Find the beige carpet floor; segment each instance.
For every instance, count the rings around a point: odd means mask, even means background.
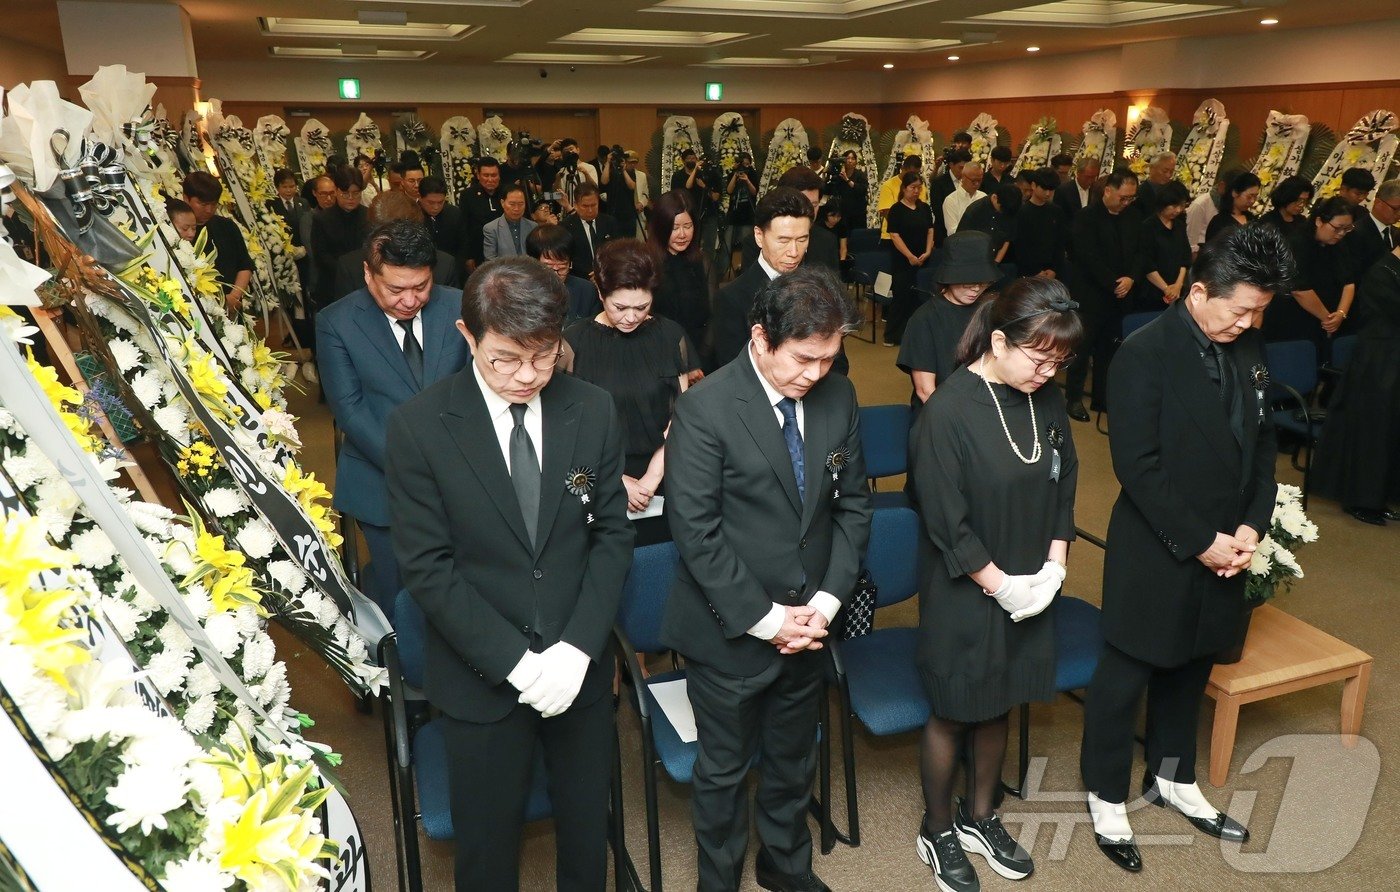
[[[1400,821],[1390,809],[1400,788],[1396,765],[1383,758],[1400,731],[1400,681],[1393,668],[1400,653],[1400,626],[1394,614],[1400,568],[1400,524],[1381,529],[1354,522],[1334,504],[1317,498],[1308,508],[1322,536],[1299,555],[1307,577],[1275,602],[1279,607],[1365,650],[1375,658],[1360,747],[1343,750],[1339,737],[1340,682],[1244,707],[1228,782],[1217,790],[1204,781],[1212,704],[1203,708],[1200,735],[1201,785],[1213,802],[1248,820],[1254,838],[1242,848],[1229,849],[1194,831],[1177,815],[1150,807],[1132,815],[1146,865],[1142,875],[1127,875],[1098,853],[1077,789],[1082,706],[1067,698],[1033,708],[1031,750],[1040,779],[1031,801],[1009,800],[1003,811],[1007,823],[1034,855],[1038,869],[1028,882],[1044,892],[1082,892],[1086,889],[1263,890],[1389,890],[1400,888],[1395,847]],[[863,845],[816,856],[814,868],[833,889],[857,892],[935,888],[911,845],[922,809],[918,780],[918,735],[876,738],[858,729],[855,738]],[[295,705],[318,720],[310,734],[345,755],[341,774],[366,839],[376,892],[398,889],[381,714],[360,715],[343,687],[315,656],[283,634],[278,652],[290,664]],[[1102,535],[1117,489],[1108,460],[1107,439],[1088,424],[1075,424],[1072,431],[1080,455],[1077,524]],[[667,889],[695,888],[695,857],[689,824],[689,789],[663,780],[660,789],[662,855]],[[895,350],[849,339],[852,373],[863,404],[904,402],[909,394],[908,379],[894,367]],[[619,718],[628,845],[645,877],[646,843],[636,720],[626,709]],[[323,479],[334,479],[329,412],[315,401],[315,387],[293,401],[301,418],[305,465]],[[527,827],[522,848],[522,889],[553,890],[553,835],[547,823]],[[1098,549],[1082,543],[1072,549],[1066,591],[1098,603],[1103,563]],[[425,840],[421,866],[426,890],[451,890],[451,847]],[[914,601],[881,613],[880,624],[915,625]],[[979,872],[985,890],[1012,887],[984,865]],[[1245,774],[1241,769],[1252,753],[1267,747],[1273,756]],[[1301,477],[1280,459],[1279,480],[1298,483]],[[752,880],[752,848],[744,889],[758,889]],[[844,790],[838,770],[834,783],[839,804]]]

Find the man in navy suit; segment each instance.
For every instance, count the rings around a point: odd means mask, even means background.
[[[337,459],[334,508],[357,519],[370,551],[374,570],[372,595],[388,615],[400,584],[389,532],[389,510],[385,479],[386,421],[392,410],[431,384],[462,369],[468,361],[468,345],[454,330],[462,291],[433,284],[433,268],[437,253],[431,234],[421,223],[396,219],[376,227],[367,239],[364,266],[364,287],[331,304],[317,315],[317,346],[322,386],[337,425],[346,436]]]

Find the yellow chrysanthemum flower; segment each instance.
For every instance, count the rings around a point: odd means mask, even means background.
[[[90,454],[98,454],[102,449],[102,441],[91,434],[91,421],[68,409],[68,406],[78,406],[83,404],[84,398],[80,391],[61,382],[54,368],[38,364],[31,352],[26,358],[27,365],[66,427],[82,449]]]
[[[11,514],[0,529],[0,607],[11,619],[7,635],[10,642],[25,649],[36,666],[66,690],[72,691],[65,674],[69,668],[86,663],[91,656],[80,643],[87,635],[70,621],[70,612],[80,597],[77,592],[65,589],[47,591],[34,588],[31,583],[37,573],[72,566],[71,556],[53,546],[47,539],[42,522],[37,517],[24,518]]]
[[[295,463],[290,463],[284,471],[283,483],[288,492],[297,500],[314,524],[324,535],[330,545],[334,548],[339,548],[344,539],[336,532],[336,514],[323,503],[330,500],[331,494],[322,483],[316,480],[314,473],[303,474]]]

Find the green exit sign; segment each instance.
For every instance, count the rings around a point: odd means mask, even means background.
[[[723,84],[718,82],[707,82],[705,85],[705,99],[708,101],[721,101],[723,96]]]
[[[339,86],[339,95],[341,99],[361,99],[361,90],[359,78],[340,78],[338,82]]]

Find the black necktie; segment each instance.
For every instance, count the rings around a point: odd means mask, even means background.
[[[1395,239],[1394,227],[1390,226],[1386,226],[1384,229],[1384,240],[1386,243],[1388,249],[1393,250],[1396,244]]]
[[[795,477],[800,500],[805,500],[805,462],[802,437],[796,415],[796,400],[784,396],[777,405],[783,417],[782,433],[786,444]]]
[[[590,256],[590,264],[596,254],[596,233],[593,221],[585,221],[588,239],[588,248]]]
[[[539,508],[541,472],[532,441],[524,425],[524,419],[528,407],[524,404],[511,404],[510,409],[514,424],[509,441],[510,473],[532,548],[535,543]]]
[[[402,347],[405,359],[416,384],[421,388],[423,384],[424,363],[422,347],[413,331],[413,319],[394,321],[403,331],[403,343]]]

